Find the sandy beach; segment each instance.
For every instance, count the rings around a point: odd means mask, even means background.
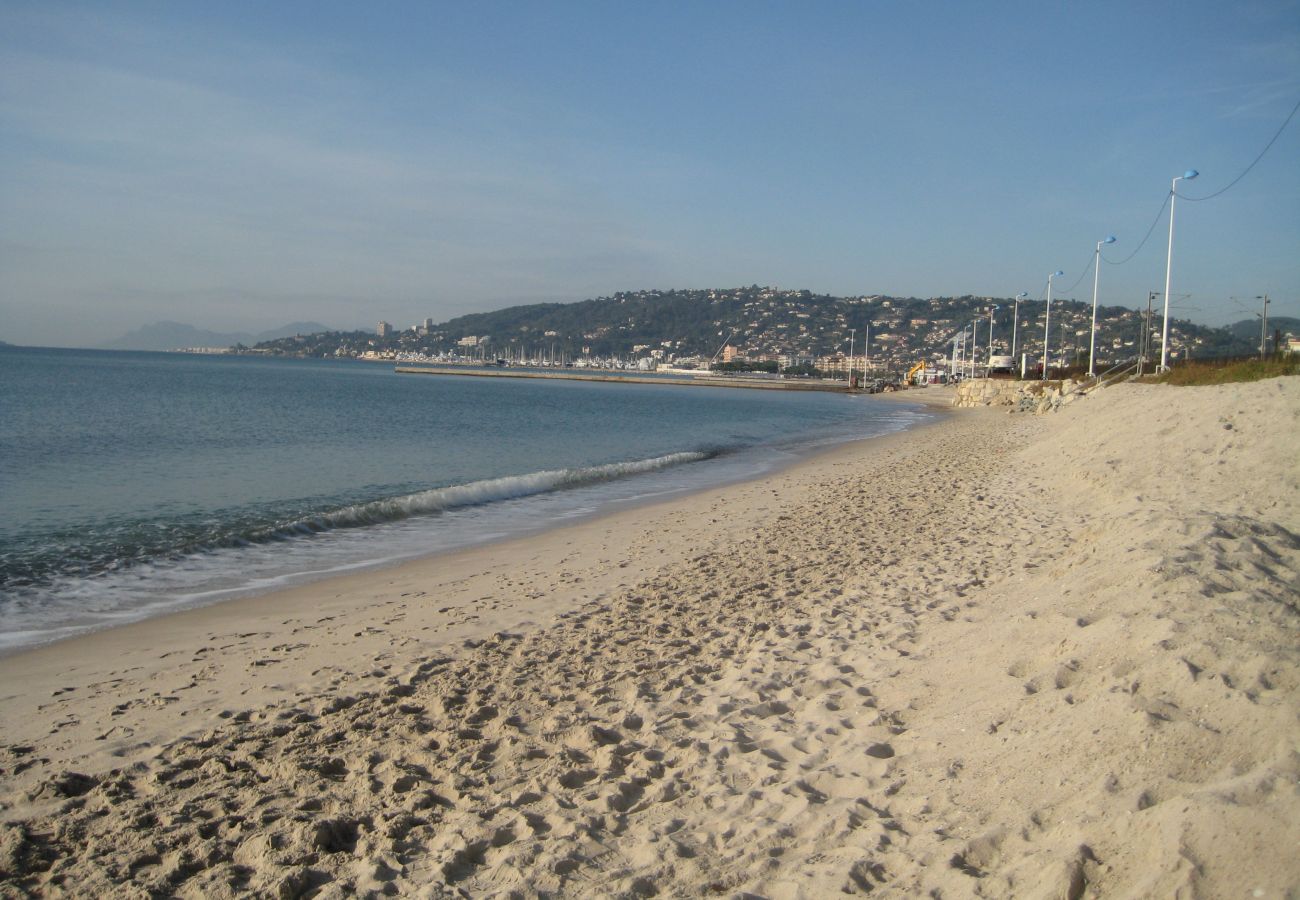
[[[125,626],[0,659],[0,895],[135,897],[556,896],[754,896],[1279,897],[1300,895],[1300,378],[1207,388],[1118,385],[1044,415],[962,409],[923,429],[840,447],[763,479],[604,516],[539,535]],[[904,399],[947,397],[931,388]]]

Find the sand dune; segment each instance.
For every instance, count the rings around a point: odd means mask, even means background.
[[[1300,379],[1213,388],[1117,386],[1044,417],[969,410],[920,431],[842,448],[763,480],[598,519],[546,535],[145,623],[1,660],[0,895],[121,896],[701,896],[821,897],[845,892],[895,896],[1288,896],[1300,891],[1300,468],[1296,453]]]

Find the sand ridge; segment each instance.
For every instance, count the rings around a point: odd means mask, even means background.
[[[1300,395],[1293,379],[1206,390],[1121,385],[1044,418],[975,410],[918,433],[854,446],[769,478],[414,569],[325,583],[270,603],[253,630],[232,632],[256,607],[201,612],[172,625],[185,657],[121,672],[89,702],[90,683],[72,683],[56,716],[17,719],[38,696],[5,697],[0,888],[6,894],[350,896],[354,894],[817,897],[839,892],[902,896],[1282,896],[1300,886],[1297,596],[1300,592],[1300,487],[1293,449]],[[82,662],[86,680],[138,658],[145,629],[118,638],[117,659]],[[106,738],[88,752],[84,736],[129,716],[139,740]],[[206,657],[219,658],[219,673],[184,697]],[[106,702],[129,695],[139,703],[115,717]],[[106,634],[83,642],[88,659]]]

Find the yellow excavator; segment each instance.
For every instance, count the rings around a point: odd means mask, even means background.
[[[906,382],[910,384],[916,383],[915,378],[919,373],[923,373],[926,366],[925,361],[920,361],[910,368],[907,373]]]

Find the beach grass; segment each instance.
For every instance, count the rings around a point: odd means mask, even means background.
[[[1275,377],[1300,375],[1300,358],[1291,356],[1264,359],[1193,361],[1175,367],[1164,373],[1142,378],[1143,382],[1168,384],[1176,386],[1202,386],[1257,381]]]

